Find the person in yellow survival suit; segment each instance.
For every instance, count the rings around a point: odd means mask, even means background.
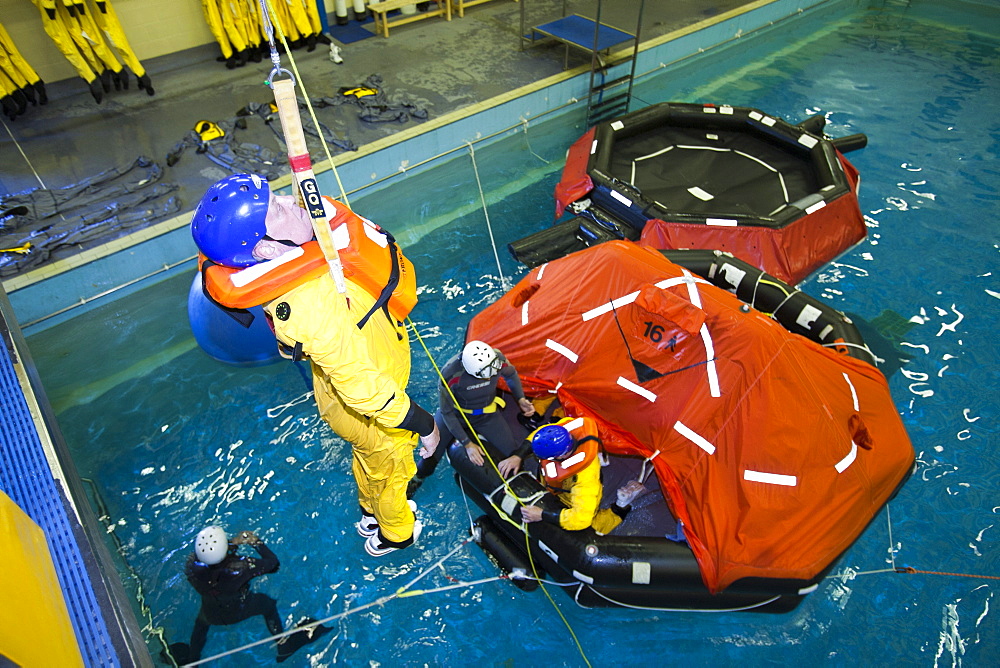
[[[603,492],[600,462],[598,456],[600,441],[595,420],[586,417],[578,418],[567,417],[554,424],[542,426],[529,435],[524,446],[510,459],[517,458],[507,470],[516,470],[531,449],[540,461],[541,480],[567,507],[559,511],[545,510],[538,506],[525,506],[521,508],[522,519],[528,523],[542,521],[557,524],[565,530],[580,530],[591,526],[599,534],[606,534],[618,526],[630,511],[632,501],[646,489],[637,481],[630,481],[617,491],[617,502],[609,508],[599,508]]]
[[[376,299],[348,280],[346,294],[340,294],[328,271],[263,304],[280,344],[310,359],[318,412],[337,434],[352,444],[352,469],[358,488],[362,516],[357,532],[366,539],[365,548],[371,556],[381,556],[413,544],[421,528],[406,497],[406,485],[416,472],[413,451],[419,433],[422,456],[432,455],[440,436],[432,416],[405,393],[410,371],[409,341],[404,325],[377,311],[359,329],[359,321],[369,312]],[[232,175],[210,187],[192,218],[192,231],[200,251],[210,260],[227,266],[244,267],[277,257],[312,238],[312,222],[291,196],[278,196],[271,192],[266,181],[253,175]]]

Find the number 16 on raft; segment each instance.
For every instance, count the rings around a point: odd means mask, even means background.
[[[303,130],[294,88],[295,83],[293,78],[270,82],[273,92],[287,148],[289,162],[304,208],[308,211],[312,221],[314,233],[328,263],[331,274],[340,293],[346,293],[346,284],[342,265],[337,251],[332,242],[329,222],[313,170]]]

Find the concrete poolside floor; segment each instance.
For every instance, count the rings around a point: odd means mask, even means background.
[[[0,176],[0,197],[36,188],[57,189],[76,184],[103,171],[128,165],[142,155],[163,167],[162,183],[174,185],[180,216],[193,210],[205,189],[228,171],[188,147],[173,166],[167,164],[167,154],[202,120],[221,122],[236,120],[237,111],[252,103],[266,104],[274,98],[265,82],[273,66],[267,58],[231,70],[217,60],[217,46],[208,45],[144,62],[156,93],[152,97],[137,87],[133,77],[129,90],[110,91],[98,105],[81,78],[46,83],[49,104],[33,107],[13,120],[1,116],[0,153],[5,159]],[[543,44],[522,50],[519,38],[522,4],[508,0],[496,0],[466,10],[465,18],[431,18],[391,29],[389,39],[377,35],[342,45],[343,64],[331,62],[328,47],[320,43],[312,53],[301,47],[281,56],[282,67],[291,70],[293,59],[308,98],[337,97],[341,88],[360,86],[373,73],[382,77],[382,89],[391,100],[426,110],[432,120],[563,72],[565,48],[558,43]],[[750,3],[746,0],[646,0],[640,35],[644,42]],[[317,119],[339,138],[361,147],[423,122],[409,117],[401,121],[373,123],[360,120],[358,105],[316,107]],[[276,153],[281,173],[289,171],[273,127],[251,117],[245,130],[236,130],[233,136]],[[628,32],[635,32],[640,2],[603,2],[601,21]],[[523,0],[528,27],[561,17],[563,0]],[[79,244],[64,244],[45,261],[58,260],[128,232],[101,234],[99,228]],[[597,0],[568,1],[568,12],[595,17]],[[25,230],[6,231],[0,226],[0,249],[23,244]],[[569,53],[569,68],[589,66],[589,54],[574,50]],[[44,225],[59,227],[58,216],[44,221]],[[374,31],[371,21],[353,27]],[[334,157],[345,151],[331,144]]]

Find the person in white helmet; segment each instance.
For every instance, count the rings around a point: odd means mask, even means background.
[[[250,581],[256,577],[277,572],[280,565],[278,558],[255,533],[244,530],[230,540],[222,527],[214,525],[201,530],[195,538],[194,551],[187,559],[184,575],[201,597],[201,604],[189,644],[175,643],[169,647],[174,660],[182,664],[199,660],[211,626],[231,625],[258,615],[264,619],[271,636],[283,633],[284,629],[275,600],[266,594],[251,591]],[[277,661],[282,663],[298,649],[332,630],[307,618],[298,624],[307,628],[278,640]],[[247,544],[256,551],[257,557],[239,554],[239,547]]]
[[[502,378],[518,403],[519,410],[526,416],[535,415],[535,409],[531,401],[525,396],[520,379],[515,368],[499,350],[482,341],[472,340],[465,345],[461,353],[451,358],[442,368],[443,382],[439,383],[439,409],[434,417],[442,434],[441,444],[434,453],[418,462],[416,477],[410,482],[409,491],[411,495],[433,471],[452,436],[464,445],[470,460],[480,467],[485,463],[484,453],[478,442],[469,434],[463,414],[475,430],[493,450],[491,454],[502,470],[507,460],[520,446],[521,440],[515,436],[501,412],[506,402],[497,394],[498,382]]]

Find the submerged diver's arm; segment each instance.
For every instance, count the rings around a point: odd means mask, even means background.
[[[251,578],[277,571],[280,565],[278,558],[254,532],[243,531],[231,540],[234,545],[246,544],[250,546],[258,553],[259,557],[248,557],[244,560],[248,563],[247,575]]]

